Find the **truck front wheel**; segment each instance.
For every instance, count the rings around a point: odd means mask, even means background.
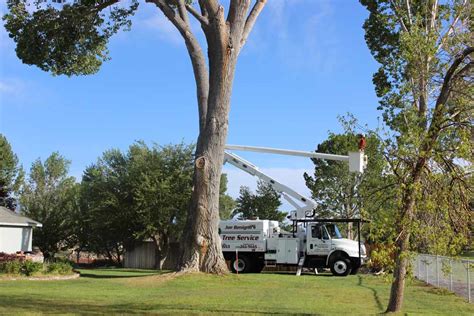
[[[246,256],[242,255],[237,258],[233,258],[231,262],[231,269],[233,273],[247,273],[251,271],[251,262]]]
[[[346,276],[350,274],[352,269],[351,268],[351,263],[349,259],[342,256],[338,256],[334,258],[333,258],[330,263],[330,267],[331,271],[334,276]]]

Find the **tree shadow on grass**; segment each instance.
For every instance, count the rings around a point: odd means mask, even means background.
[[[43,299],[31,297],[22,297],[5,295],[0,298],[0,306],[8,306],[8,310],[17,313],[45,313],[64,314],[68,313],[79,314],[132,314],[155,313],[179,313],[179,315],[198,314],[207,314],[211,313],[231,315],[236,314],[250,314],[254,315],[272,313],[270,314],[283,315],[295,314],[302,315],[319,315],[317,314],[304,314],[298,313],[289,309],[278,311],[266,311],[246,309],[231,309],[208,306],[190,306],[189,304],[163,303],[146,304],[133,302],[106,304],[101,305],[94,302],[85,302]],[[0,307],[0,313],[4,312]]]
[[[363,284],[363,280],[362,276],[358,275],[358,286],[368,289],[373,293],[374,300],[376,304],[378,309],[382,312],[384,311],[384,308],[381,301],[378,293],[376,289],[373,288]]]
[[[162,275],[170,273],[172,271],[162,271],[158,270],[154,271],[146,270],[124,269],[98,269],[96,270],[93,269],[89,270],[79,270],[81,278],[106,279],[129,278],[145,277],[147,276]]]

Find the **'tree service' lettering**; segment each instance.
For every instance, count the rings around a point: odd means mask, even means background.
[[[257,241],[259,240],[259,236],[251,235],[236,235],[238,236],[232,235],[222,235],[221,238],[225,241],[236,241],[234,240],[241,241]]]

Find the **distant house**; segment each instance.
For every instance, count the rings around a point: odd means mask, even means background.
[[[15,253],[19,251],[27,252],[32,250],[32,236],[34,227],[42,227],[42,224],[36,221],[13,212],[4,207],[0,206],[0,252],[9,253]]]

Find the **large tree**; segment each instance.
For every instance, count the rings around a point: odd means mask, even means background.
[[[18,193],[23,182],[24,173],[22,168],[15,153],[13,152],[10,144],[4,135],[0,134],[0,205],[14,211],[17,205],[15,195],[13,194]]]
[[[228,118],[230,107],[230,99],[237,59],[260,13],[265,6],[266,0],[231,0],[226,15],[224,7],[218,0],[145,0],[144,2],[154,5],[166,16],[183,37],[191,62],[196,83],[199,118],[199,135],[197,141],[195,157],[194,189],[183,242],[182,270],[224,273],[227,269],[221,250],[221,245],[218,233],[220,177],[228,128]],[[134,0],[123,5],[119,0],[92,0],[60,1],[62,3],[35,1],[27,9],[28,0],[8,0],[8,13],[4,16],[6,29],[17,44],[16,53],[24,63],[34,65],[53,74],[78,75],[96,73],[102,62],[108,58],[106,45],[110,37],[124,27],[128,28],[130,24],[129,17],[138,9],[139,1]],[[207,58],[191,27],[190,18],[195,19],[200,25],[205,37],[207,46]]]
[[[75,187],[75,178],[68,176],[68,170],[70,162],[58,153],[54,152],[43,162],[38,158],[32,165],[27,180],[20,194],[21,213],[42,223],[42,227],[35,230],[34,245],[38,246],[46,258],[51,258],[60,250],[67,248],[69,239],[72,235],[72,226],[71,215],[77,205],[77,191]]]
[[[439,232],[461,236],[466,234],[465,226],[471,222],[471,213],[469,209],[469,189],[467,179],[473,156],[472,137],[473,108],[472,61],[473,48],[472,25],[472,2],[465,0],[456,0],[449,2],[432,0],[360,0],[370,13],[364,25],[366,42],[376,60],[381,64],[373,78],[384,120],[391,132],[387,142],[387,160],[390,165],[390,171],[397,183],[398,193],[396,200],[398,211],[395,215],[395,268],[387,312],[395,312],[401,309],[412,241],[418,237],[420,220],[431,217],[430,225],[444,226]]]

